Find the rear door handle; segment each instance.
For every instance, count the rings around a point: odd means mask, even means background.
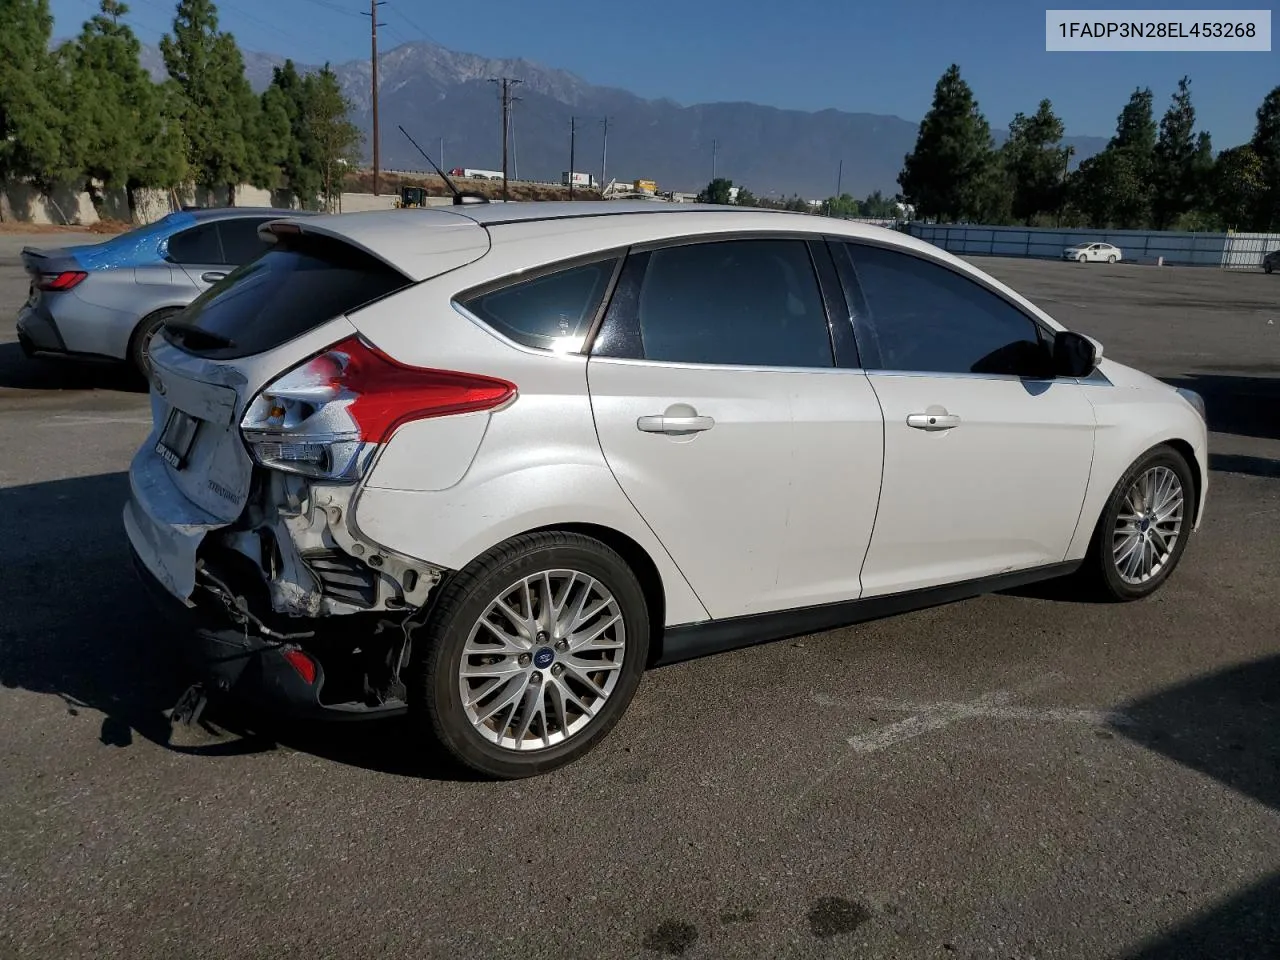
[[[712,417],[695,415],[684,416],[648,415],[637,418],[637,427],[641,432],[675,434],[680,434],[705,431],[711,429],[715,422]]]
[[[942,414],[920,413],[907,416],[907,423],[911,427],[928,431],[935,431],[948,430],[960,425],[960,416],[951,414]]]
[[[202,274],[201,278],[204,282],[211,283],[215,283],[225,279],[228,273],[216,271],[210,271]]]

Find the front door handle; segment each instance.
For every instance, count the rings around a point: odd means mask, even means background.
[[[920,413],[907,416],[907,423],[911,427],[928,431],[935,431],[948,430],[960,425],[960,417],[954,414],[934,413]]]
[[[201,278],[204,282],[211,283],[215,283],[225,279],[228,273],[216,271],[210,271],[202,274]]]
[[[693,408],[686,405],[675,405],[664,414],[642,416],[638,418],[636,424],[638,429],[643,432],[671,434],[685,434],[710,430],[715,424],[713,417],[697,415]]]

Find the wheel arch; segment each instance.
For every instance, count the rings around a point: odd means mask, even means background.
[[[1166,445],[1170,447],[1183,456],[1191,469],[1193,491],[1193,502],[1190,517],[1194,520],[1199,517],[1200,506],[1203,493],[1203,465],[1199,462],[1192,445],[1182,438],[1171,438],[1156,446]]]
[[[665,626],[666,592],[658,566],[643,546],[626,534],[609,527],[592,523],[571,522],[551,524],[525,531],[525,534],[555,531],[575,533],[598,540],[618,553],[633,571],[639,581],[645,597],[650,624],[649,665],[656,663],[660,658]]]
[[[179,313],[189,304],[166,304],[150,310],[139,318],[131,330],[126,350],[126,362],[133,358],[135,345],[140,334],[149,322],[161,316]]]

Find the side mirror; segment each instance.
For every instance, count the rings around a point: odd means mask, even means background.
[[[1088,376],[1096,367],[1102,353],[1101,345],[1091,338],[1069,331],[1061,331],[1055,337],[1053,347],[1053,368],[1055,376],[1078,378]]]

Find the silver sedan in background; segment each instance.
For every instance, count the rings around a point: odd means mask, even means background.
[[[199,295],[238,266],[253,260],[270,245],[259,236],[258,227],[272,220],[298,216],[300,211],[272,208],[187,209],[102,242],[52,249],[24,248],[21,259],[30,278],[29,297],[17,316],[17,335],[26,356],[127,362],[145,375],[148,365],[147,347],[152,334]]]

